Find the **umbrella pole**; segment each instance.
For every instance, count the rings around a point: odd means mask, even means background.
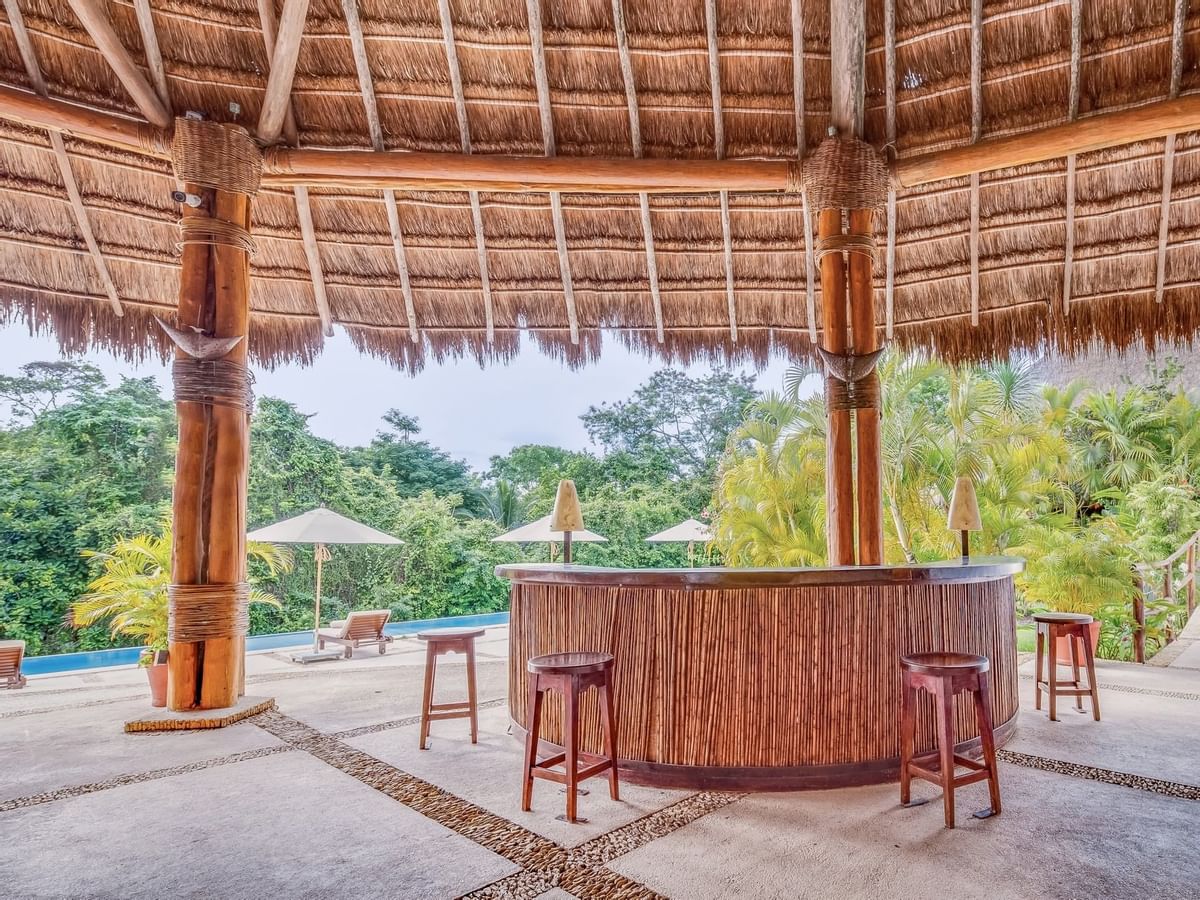
[[[314,548],[316,560],[315,614],[314,620],[313,653],[319,652],[319,628],[321,609],[323,562],[327,552],[324,544],[318,542]]]

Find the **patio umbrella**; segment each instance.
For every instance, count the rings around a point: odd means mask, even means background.
[[[564,535],[562,531],[555,531],[551,529],[552,514],[529,523],[492,539],[495,542],[528,543],[545,542],[552,544],[564,541]],[[607,538],[585,529],[571,532],[572,542],[606,542]]]
[[[299,515],[256,530],[246,535],[249,540],[290,544],[313,544],[316,563],[316,575],[313,649],[311,653],[294,655],[292,659],[304,662],[334,658],[343,654],[341,650],[322,652],[318,650],[321,603],[323,563],[331,558],[327,544],[375,544],[398,545],[404,543],[400,539],[348,518],[322,506]]]
[[[687,543],[688,549],[689,566],[694,563],[694,543],[699,542],[706,542],[712,540],[712,531],[710,526],[695,519],[690,518],[682,522],[646,538],[646,542],[659,543]]]

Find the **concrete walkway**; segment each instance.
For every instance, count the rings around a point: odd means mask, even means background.
[[[940,802],[902,810],[895,785],[778,795],[672,791],[623,786],[621,802],[610,801],[602,783],[579,802],[588,824],[572,826],[555,819],[565,801],[552,784],[537,782],[532,813],[519,811],[520,747],[507,731],[506,628],[493,628],[479,646],[480,741],[471,746],[464,721],[434,722],[432,749],[418,751],[416,730],[424,656],[420,643],[402,639],[385,655],[300,668],[279,651],[248,659],[248,692],[277,698],[278,709],[221,731],[125,735],[121,723],[148,710],[144,675],[137,669],[33,679],[26,690],[0,692],[0,891],[4,898],[323,898],[344,893],[357,898],[733,898],[1046,898],[1139,897],[1165,900],[1200,897],[1200,865],[1195,850],[1200,820],[1200,669],[1100,663],[1102,722],[1066,707],[1057,724],[1032,710],[1032,665],[1022,665],[1022,710],[1017,734],[1002,752],[1003,815],[979,821],[967,813],[987,805],[985,785],[959,790],[959,828],[943,829]],[[439,669],[439,700],[465,695],[462,665],[450,656]],[[936,800],[937,788],[918,782],[915,794]]]

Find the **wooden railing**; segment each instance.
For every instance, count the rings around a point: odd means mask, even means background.
[[[1185,597],[1188,618],[1195,611],[1196,593],[1197,559],[1200,551],[1200,530],[1194,534],[1170,556],[1158,562],[1137,565],[1139,591],[1134,600],[1133,609],[1134,621],[1133,650],[1135,662],[1145,663],[1146,599],[1154,594],[1158,600],[1168,603],[1180,603]],[[1174,638],[1168,631],[1167,642]]]

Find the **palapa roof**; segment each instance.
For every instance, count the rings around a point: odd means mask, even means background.
[[[383,195],[379,190],[312,187],[310,206],[330,314],[359,348],[413,369],[430,356],[511,357],[524,328],[544,350],[578,364],[598,355],[603,335],[668,359],[763,359],[774,349],[805,356],[811,345],[808,286],[804,215],[799,193],[728,194],[727,237],[719,194],[648,197],[653,253],[648,253],[638,194],[561,194],[566,268],[560,259],[549,194],[479,192],[481,235],[466,191],[398,191],[399,224],[418,341],[414,341]],[[542,115],[551,117],[553,151],[562,157],[794,158],[812,151],[826,134],[831,104],[829,7],[819,0],[717,0],[711,36],[704,1],[623,0],[623,32],[614,27],[614,0],[541,0],[540,27],[531,29],[527,0],[362,0],[357,4],[384,147],[398,150],[543,155],[549,148]],[[971,186],[967,177],[897,191],[894,262],[884,250],[885,216],[878,216],[876,322],[901,344],[932,347],[951,360],[1042,346],[1073,352],[1096,339],[1113,346],[1192,338],[1200,323],[1200,137],[1179,134],[1164,205],[1164,139],[1078,155],[1071,198],[1064,158],[978,176],[977,325],[972,322]],[[883,0],[868,0],[864,139],[902,157],[1068,121],[1074,104],[1080,117],[1160,100],[1196,89],[1200,10],[1176,18],[1175,0],[1095,0],[1085,3],[1073,52],[1071,3],[1010,0],[983,3],[979,79],[973,82],[971,0],[896,0],[890,28]],[[169,162],[67,136],[66,144],[87,216],[126,314],[116,318],[76,220],[46,132],[0,120],[0,315],[54,329],[67,352],[103,345],[131,357],[169,352],[151,316],[171,317],[178,288],[178,212]],[[257,122],[270,66],[256,0],[151,0],[171,112],[199,111],[218,121]],[[324,339],[293,191],[266,186],[254,199],[250,357],[262,364],[314,359]],[[371,148],[373,139],[342,1],[311,0],[291,96],[300,147]],[[65,0],[16,0],[50,96],[141,119],[142,115]],[[11,24],[0,18],[0,85],[33,88]],[[140,65],[149,58],[132,1],[117,0],[106,7],[121,42]],[[540,32],[548,102],[539,107],[536,38]],[[578,342],[570,339],[565,267],[578,320]],[[490,289],[495,335],[487,339],[483,269]],[[662,341],[657,334],[653,282],[661,298]]]

